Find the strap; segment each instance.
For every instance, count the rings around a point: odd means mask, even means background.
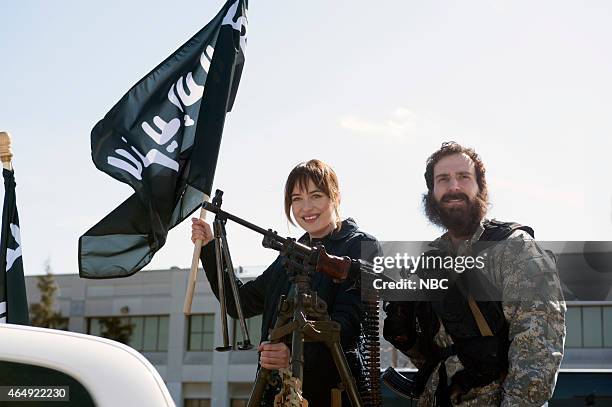
[[[482,336],[494,336],[484,316],[478,306],[478,305],[471,295],[468,298],[468,303],[473,316],[478,326],[480,332]]]
[[[442,360],[438,368],[438,385],[435,391],[434,396],[434,406],[439,407],[452,407],[452,403],[450,397],[450,388],[448,382],[448,376],[445,364],[445,360]]]
[[[514,231],[518,230],[522,230],[526,232],[533,238],[535,237],[535,233],[531,227],[523,225],[513,222],[503,222],[495,220],[491,220],[484,223],[485,230],[481,236],[480,241],[499,241],[507,239]]]

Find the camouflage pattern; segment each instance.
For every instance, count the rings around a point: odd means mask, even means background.
[[[302,385],[300,380],[292,375],[292,371],[288,368],[278,369],[278,372],[282,378],[282,387],[278,394],[274,397],[274,407],[308,407],[308,401],[302,397]]]
[[[498,282],[503,289],[504,298],[521,298],[520,292],[533,282],[533,277],[547,282],[539,287],[549,291],[541,293],[541,300],[502,301],[502,308],[509,325],[509,338],[511,342],[508,355],[509,369],[506,376],[485,386],[472,389],[461,397],[461,402],[453,401],[453,406],[468,407],[495,406],[541,406],[552,396],[562,358],[565,333],[565,306],[554,261],[525,231],[517,230],[507,239],[511,244],[496,245],[487,250],[487,264],[483,270],[491,281]],[[482,224],[471,239],[454,248],[445,234],[430,245],[460,256],[471,256],[471,247],[477,242],[484,230]],[[428,382],[425,391],[419,400],[417,406],[435,406],[434,395],[438,380],[437,367]],[[450,356],[445,363],[449,379],[464,367],[456,356]],[[447,347],[453,343],[442,324],[434,339],[438,346]],[[417,367],[423,363],[418,354],[407,353]]]

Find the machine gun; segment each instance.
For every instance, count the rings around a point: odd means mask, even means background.
[[[230,350],[225,302],[223,263],[227,266],[231,286],[243,335],[243,340],[238,349],[248,349],[252,347],[241,307],[226,236],[225,223],[230,220],[263,235],[262,246],[279,251],[283,265],[294,288],[289,297],[281,297],[278,316],[274,328],[270,330],[269,340],[274,343],[280,342],[287,336],[291,335],[291,370],[293,376],[303,382],[304,352],[304,341],[323,342],[329,349],[341,379],[343,387],[353,407],[360,407],[364,405],[340,344],[340,324],[330,319],[325,301],[319,298],[316,291],[311,289],[311,279],[314,273],[324,273],[335,281],[340,281],[358,276],[364,263],[358,260],[352,260],[348,257],[340,257],[327,254],[322,245],[312,247],[302,244],[295,239],[282,237],[276,232],[270,229],[265,229],[221,209],[223,191],[217,190],[212,203],[204,202],[201,208],[215,214],[213,225],[223,331],[223,346],[216,349],[220,351]],[[270,370],[260,367],[248,405],[250,407],[259,406],[266,387],[270,380]],[[379,351],[375,347],[378,342],[366,346],[369,359],[377,372],[376,376],[370,379],[378,385]],[[373,328],[367,327],[371,341],[378,341],[378,314],[376,314],[376,335],[372,334]],[[368,400],[372,406],[380,405],[380,396],[373,396]],[[372,393],[380,394],[375,389]]]

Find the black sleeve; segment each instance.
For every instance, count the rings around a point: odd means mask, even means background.
[[[270,278],[279,260],[277,259],[259,276],[253,280],[243,283],[237,278],[236,279],[241,304],[243,312],[245,318],[249,318],[263,313],[266,290],[270,282]],[[219,295],[214,240],[207,245],[202,247],[200,258],[207,278],[214,294],[219,300]],[[225,274],[224,283],[224,290],[228,314],[233,318],[238,318],[235,302],[232,293],[231,285],[227,274]],[[226,269],[225,263],[222,269]]]

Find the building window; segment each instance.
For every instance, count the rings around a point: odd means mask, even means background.
[[[231,399],[230,407],[247,407],[248,399]]]
[[[187,407],[211,407],[211,403],[210,399],[185,399],[184,406]]]
[[[257,347],[261,341],[261,334],[262,318],[261,314],[256,316],[252,317],[245,320],[247,327],[250,339],[251,344]],[[233,345],[237,346],[238,342],[243,342],[243,335],[239,320],[233,319]]]
[[[167,351],[168,345],[169,319],[169,315],[149,315],[147,316],[102,317],[88,318],[88,334],[105,337],[111,339],[118,340],[113,335],[108,333],[108,329],[109,323],[118,325],[119,330],[127,334],[128,339],[125,343],[136,350],[143,352],[156,352]],[[131,334],[129,328],[131,325]]]
[[[612,306],[603,307],[603,347],[612,347]]]
[[[568,307],[565,318],[566,320],[566,336],[565,347],[582,347],[582,316],[581,307]]]
[[[192,351],[212,351],[214,346],[214,314],[202,314],[198,315],[191,315],[189,318],[189,325],[188,346],[187,350]]]
[[[566,315],[566,325],[567,331],[565,347],[592,348],[612,347],[612,306],[569,306]]]
[[[583,331],[582,329],[583,337],[583,347],[602,347],[602,307],[592,307],[582,307]]]

